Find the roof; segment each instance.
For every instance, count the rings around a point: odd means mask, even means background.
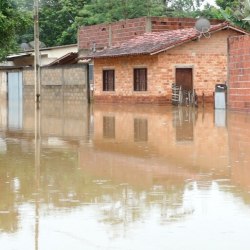
[[[84,57],[79,57],[77,52],[71,52],[55,60],[49,64],[45,66],[54,66],[58,65],[73,64],[79,63],[86,64],[90,62],[90,59],[82,58]]]
[[[78,59],[78,53],[72,52],[70,52],[63,56],[50,63],[48,66],[62,65],[67,64],[73,64],[77,63]]]
[[[98,58],[113,57],[133,55],[151,55],[159,53],[180,45],[187,42],[194,40],[200,37],[201,33],[194,28],[189,28],[185,29],[181,29],[161,32],[154,32],[146,33],[140,36],[138,36],[119,45],[120,46],[115,46],[105,49],[101,51],[91,52],[86,58]],[[225,29],[231,29],[239,32],[243,34],[248,34],[248,32],[236,27],[231,25],[227,22],[215,25],[211,25],[209,32],[212,33]]]
[[[40,47],[39,51],[40,49],[40,51],[55,50],[65,48],[76,47],[77,49],[77,44],[70,44],[66,45],[63,45],[51,47]],[[34,50],[34,48],[30,47],[30,49],[26,49],[25,51],[29,52],[33,52]]]
[[[6,57],[7,62],[8,61],[11,61],[18,58],[29,57],[33,54],[32,53],[24,52],[23,53],[15,54],[10,55]]]

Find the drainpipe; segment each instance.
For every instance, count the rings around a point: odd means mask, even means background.
[[[86,83],[87,87],[86,85],[87,91],[87,101],[89,105],[91,103],[90,96],[90,87],[89,72],[89,64],[88,62],[86,69],[87,67],[87,80],[86,78],[87,82]]]

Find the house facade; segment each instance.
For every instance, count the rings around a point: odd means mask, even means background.
[[[77,56],[78,49],[77,44],[72,44],[70,45],[58,46],[54,47],[40,48],[40,66],[46,66],[51,64],[55,62],[63,57],[70,56],[72,57],[73,54]],[[32,50],[20,52],[21,53],[9,55],[7,58],[8,64],[4,64],[0,65],[0,66],[4,66],[21,67],[34,66],[34,59],[35,53],[33,48]],[[72,63],[67,63],[70,64]]]
[[[199,100],[207,102],[213,102],[213,96],[215,84],[227,82],[227,72],[228,56],[227,41],[228,37],[246,33],[245,31],[229,25],[228,23],[220,23],[222,24],[212,25],[209,31],[205,34],[201,34],[193,28],[175,30],[160,32],[150,32],[136,37],[117,46],[110,47],[100,51],[96,51],[89,54],[87,57],[93,59],[94,65],[94,102],[109,103],[113,102],[118,103],[152,103],[161,104],[170,103],[172,96],[172,83],[182,85],[183,89],[195,90]]]

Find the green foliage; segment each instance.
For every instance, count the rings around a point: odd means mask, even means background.
[[[72,28],[72,24],[75,22],[75,18],[77,17],[79,12],[87,1],[85,0],[44,0],[41,5],[39,18],[40,32],[40,39],[48,46],[62,45],[65,44],[76,43],[77,28],[75,27]]]
[[[194,1],[190,0],[171,0],[173,1],[169,1],[168,6],[172,9],[176,11],[174,12],[183,12],[181,13],[193,12],[200,8],[202,3],[205,1],[203,0],[198,0]]]
[[[0,0],[0,35],[1,33],[0,40],[0,58],[1,60],[5,58],[5,56],[11,52],[15,51],[17,49],[17,45],[16,40],[17,35],[24,31],[25,29],[29,24],[31,20],[29,14],[25,12],[25,13],[17,9],[17,6],[13,1],[9,0]]]
[[[206,5],[205,5],[203,10],[199,11],[197,16],[207,17],[205,18],[209,19],[221,19],[223,20],[224,18],[220,10],[217,8],[208,4]]]
[[[39,15],[40,39],[48,46],[53,46],[77,43],[77,31],[79,26],[113,22],[123,19],[134,18],[144,16],[161,16],[184,17],[199,17],[201,16],[209,18],[225,19],[244,28],[248,28],[250,23],[241,20],[250,13],[249,0],[245,2],[241,0],[216,0],[218,8],[207,4],[202,9],[205,0],[112,0],[39,0]],[[1,5],[0,18],[0,27],[4,35],[0,43],[3,47],[3,41],[14,36],[19,44],[24,40],[28,42],[33,40],[33,22],[32,18],[33,12],[33,0],[15,0],[15,6],[11,0],[0,0]],[[7,42],[9,48],[14,48],[16,44],[14,40]],[[4,7],[4,3],[11,6],[11,8]],[[4,14],[4,9],[7,9],[8,14]],[[6,15],[9,17],[4,19]]]
[[[234,9],[238,7],[242,1],[240,0],[216,0],[216,4],[221,8],[219,9],[226,10],[228,8]]]
[[[250,4],[249,0],[242,1],[240,0],[229,0],[231,1],[216,0],[217,5],[219,5],[221,9],[220,10],[224,18],[225,19],[233,24],[242,28],[250,31],[250,21],[242,20],[247,17],[249,17],[250,19]]]
[[[123,19],[134,18],[144,16],[161,16],[165,14],[165,10],[166,6],[164,5],[164,1],[154,0],[97,0],[93,1],[93,0],[90,3],[85,5],[83,9],[79,12],[79,16],[75,21],[80,25],[89,25],[108,22],[112,22],[117,21]]]

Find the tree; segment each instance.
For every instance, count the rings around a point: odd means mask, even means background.
[[[228,1],[222,0],[216,0],[216,3],[220,8],[222,14],[225,19],[233,24],[238,26],[247,30],[250,30],[250,21],[246,20],[243,19],[250,16],[250,4],[249,0],[242,1],[240,0],[232,0]]]
[[[199,12],[201,6],[204,1],[205,0],[198,0],[194,1],[190,0],[170,0],[166,1],[167,10],[167,14],[168,16],[179,17],[195,17],[199,14],[196,13]]]
[[[75,22],[75,18],[78,16],[79,10],[81,10],[88,1],[86,0],[44,0],[41,4],[40,12],[39,16],[40,34],[40,39],[48,46],[62,45],[65,44],[76,43],[77,27],[71,26]]]
[[[76,23],[79,27],[79,25],[91,25],[100,23],[104,23],[117,21],[123,19],[134,18],[144,16],[161,16],[165,14],[165,7],[164,1],[160,0],[92,0],[90,3],[85,5],[83,9],[79,13],[79,17],[76,18]]]
[[[9,55],[9,53],[17,50],[16,35],[25,30],[31,20],[29,15],[20,11],[18,11],[17,6],[18,5],[15,5],[13,1],[9,0],[0,0],[0,35],[1,33],[0,40],[0,59],[3,60],[8,53]]]

